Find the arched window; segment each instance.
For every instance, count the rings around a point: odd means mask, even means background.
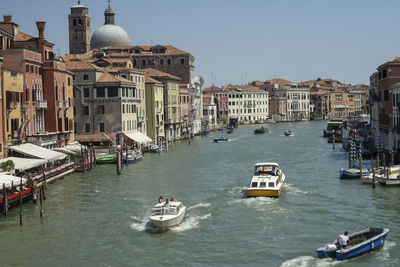
[[[77,26],[77,22],[75,18],[73,21],[73,26]]]
[[[82,26],[82,20],[80,19],[78,19],[78,26]]]

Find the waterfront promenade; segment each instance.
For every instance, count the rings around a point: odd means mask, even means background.
[[[385,247],[380,251],[340,264],[340,266],[397,266],[400,262],[396,247],[399,242],[400,211],[399,188],[392,188],[364,186],[358,180],[346,181],[339,180],[339,169],[348,165],[346,152],[337,146],[335,151],[321,136],[327,122],[312,122],[269,124],[270,134],[254,135],[252,131],[260,125],[242,126],[229,136],[231,142],[214,144],[212,138],[220,136],[218,132],[202,137],[192,139],[191,146],[185,140],[176,143],[175,150],[167,153],[155,154],[146,153],[140,162],[125,167],[119,177],[115,173],[115,165],[99,165],[90,172],[73,174],[48,185],[47,199],[44,203],[44,218],[40,219],[38,205],[24,204],[24,226],[19,227],[18,210],[11,210],[8,217],[0,219],[0,233],[5,244],[0,251],[1,264],[31,266],[79,266],[147,266],[151,265],[208,266],[218,265],[233,266],[328,266],[336,264],[330,259],[320,260],[316,258],[315,249],[335,238],[345,230],[352,232],[368,226],[387,227],[391,229]],[[261,198],[253,199],[242,199],[242,191],[247,185],[252,174],[254,163],[262,161],[277,161],[287,176],[287,188],[280,199]],[[188,208],[184,223],[173,231],[155,234],[147,224],[149,214],[160,193],[181,200]],[[292,130],[294,137],[284,137],[283,132],[288,129]]]

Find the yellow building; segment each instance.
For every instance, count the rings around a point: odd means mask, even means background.
[[[163,100],[164,104],[164,123],[165,137],[169,139],[180,139],[181,131],[182,120],[180,112],[180,103],[179,99],[180,95],[179,86],[180,78],[157,70],[150,68],[144,70],[148,76],[158,81],[163,83],[164,87],[164,96]]]
[[[7,70],[3,69],[2,84],[3,92],[2,90],[3,112],[4,130],[4,135],[5,145],[11,145],[17,141],[18,131],[23,121],[21,106],[22,102],[22,96],[24,89],[24,78],[23,73],[12,71]]]
[[[355,110],[354,95],[343,91],[339,91],[338,93],[337,91],[330,94],[331,108],[331,117],[334,118],[347,118],[347,117],[355,115]]]
[[[145,76],[146,98],[146,107],[147,111],[146,115],[147,123],[147,134],[150,138],[154,139],[154,137],[165,137],[164,130],[164,109],[163,94],[164,96],[163,89],[163,84],[160,82],[148,76]]]

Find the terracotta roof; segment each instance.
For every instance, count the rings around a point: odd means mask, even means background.
[[[91,63],[85,61],[77,60],[67,60],[66,63],[66,69],[71,70],[103,70],[103,69]]]
[[[181,80],[182,79],[178,77],[161,71],[151,68],[141,70],[143,71],[149,76],[155,78],[169,78],[177,80]]]
[[[90,59],[94,58],[96,60],[102,58],[100,57],[96,57],[96,54],[101,53],[97,50],[92,50],[84,54],[67,54],[63,56],[61,56],[65,59],[63,60],[81,59],[82,60],[86,59]]]
[[[145,83],[151,83],[158,84],[162,85],[162,83],[154,79],[147,75],[145,75]]]
[[[229,85],[224,88],[231,89],[233,92],[235,88],[241,89],[241,92],[266,92],[258,87],[249,85]]]
[[[105,72],[97,79],[96,83],[100,83],[105,82],[103,83],[118,82],[116,83],[122,82],[134,84],[135,83],[131,81],[124,78],[112,75],[110,73],[106,72]]]
[[[21,31],[19,32],[18,33],[15,38],[14,41],[27,41],[34,38],[37,38],[33,36],[22,32]]]
[[[275,78],[273,79],[265,81],[270,84],[293,84],[294,82],[280,78]]]
[[[84,134],[79,135],[75,134],[74,139],[75,137],[75,141],[82,142],[100,142],[109,143],[110,141],[109,139],[101,134],[100,134],[82,135]],[[115,139],[115,134],[112,133],[108,134],[107,132],[107,136],[112,139]]]
[[[223,90],[224,89],[214,86],[213,86],[203,89],[203,93],[206,92],[206,93],[209,92],[218,92]]]

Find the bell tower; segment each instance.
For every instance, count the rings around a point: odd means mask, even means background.
[[[71,14],[67,17],[69,17],[69,54],[82,54],[90,51],[91,27],[91,19],[88,13],[88,8],[83,5],[78,0],[78,4],[72,7],[71,8]]]

